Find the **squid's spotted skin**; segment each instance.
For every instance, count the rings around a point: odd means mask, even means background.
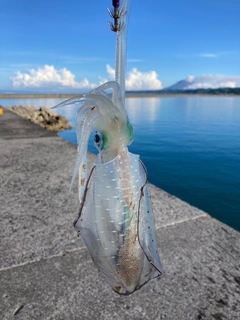
[[[80,209],[74,223],[75,230],[81,235],[98,270],[107,283],[119,294],[128,295],[139,289],[151,279],[161,276],[161,265],[157,250],[152,210],[147,181],[147,172],[138,155],[130,154],[127,147],[133,140],[133,129],[129,121],[125,107],[125,72],[126,50],[126,31],[128,18],[130,11],[130,1],[124,0],[119,10],[120,14],[115,22],[118,27],[117,31],[116,80],[105,83],[82,97],[69,99],[58,106],[61,106],[78,102],[82,104],[76,114],[76,128],[78,143],[78,153],[70,188],[70,190],[78,172],[79,176],[79,191]],[[95,145],[99,151],[98,158],[88,176],[87,163],[87,148],[90,134],[95,129]],[[104,92],[109,89],[113,92],[111,96]]]

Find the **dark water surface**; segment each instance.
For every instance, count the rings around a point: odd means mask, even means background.
[[[129,148],[131,152],[140,154],[142,160],[148,169],[149,181],[157,186],[174,195],[207,212],[214,217],[240,231],[240,97],[177,97],[172,98],[130,98],[125,101],[130,121],[134,127],[135,137],[133,144]],[[50,107],[64,100],[62,99],[17,99],[1,100],[2,105],[20,104]],[[58,113],[66,116],[74,124],[76,106],[70,106],[57,109]],[[58,134],[76,144],[76,137],[74,129]],[[97,153],[91,139],[89,147],[90,151]]]

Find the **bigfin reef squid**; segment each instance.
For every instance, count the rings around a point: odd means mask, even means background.
[[[121,295],[128,295],[139,289],[150,280],[162,276],[161,264],[157,249],[152,209],[147,180],[147,170],[137,155],[130,153],[127,146],[131,144],[134,137],[133,128],[129,121],[125,106],[125,78],[127,29],[130,12],[130,0],[124,0],[120,7],[120,0],[113,0],[113,10],[108,10],[115,23],[110,23],[110,28],[117,33],[116,50],[116,60],[115,81],[110,81],[82,96],[72,98],[63,102],[54,108],[77,103],[81,104],[76,115],[76,129],[78,144],[77,158],[70,187],[70,191],[76,176],[79,174],[79,192],[80,208],[73,225],[82,238],[87,247],[93,261],[101,275],[114,291]],[[87,160],[87,153],[88,141],[93,130],[95,130],[94,143],[99,152],[95,163],[88,175]],[[105,93],[111,89],[112,94]]]

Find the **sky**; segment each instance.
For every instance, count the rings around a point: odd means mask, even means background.
[[[116,34],[109,29],[107,22],[112,20],[108,14],[106,7],[112,8],[112,0],[63,0],[53,1],[45,0],[0,0],[0,91],[59,92],[85,92],[99,85],[114,78],[115,58],[115,46]],[[129,24],[126,90],[150,90],[166,88],[181,80],[186,80],[186,84],[192,88],[229,86],[234,87],[240,87],[240,0],[234,0],[138,0],[133,0]]]

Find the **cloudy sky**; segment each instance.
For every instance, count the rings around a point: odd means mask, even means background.
[[[106,11],[106,7],[111,7],[111,0],[68,0],[51,0],[0,0],[0,90],[11,90],[57,92],[82,92],[95,87],[101,83],[114,77],[115,33],[111,32],[107,24],[111,19]],[[191,88],[228,86],[240,88],[240,0],[171,0],[133,0],[129,28],[126,85],[128,90],[159,89],[169,86],[184,78]]]

